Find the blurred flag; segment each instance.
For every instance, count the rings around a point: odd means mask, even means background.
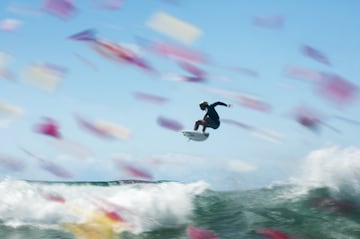
[[[202,78],[206,76],[206,75],[205,71],[204,71],[193,64],[190,63],[185,61],[179,61],[178,63],[180,66],[181,67],[188,72],[199,78]]]
[[[300,49],[302,53],[306,56],[324,64],[330,66],[331,64],[329,60],[323,53],[316,49],[307,45],[302,45]]]
[[[5,155],[0,155],[0,168],[5,168],[6,170],[15,171],[22,171],[25,167],[24,163],[19,159],[11,156]]]
[[[324,73],[323,76],[323,80],[318,86],[318,93],[323,97],[333,103],[339,106],[344,106],[353,102],[358,99],[359,93],[359,87],[347,80],[336,74],[332,74]]]
[[[199,228],[192,226],[188,226],[186,230],[187,234],[189,239],[219,239],[215,233],[211,231]]]
[[[100,39],[96,37],[96,31],[94,29],[90,29],[74,34],[68,37],[68,39],[79,41],[83,41],[88,42],[92,49],[102,56],[110,60],[118,62],[130,64],[135,66],[141,69],[146,71],[148,73],[156,73],[155,69],[151,68],[153,67],[145,61],[146,60],[141,58],[140,54],[135,50],[133,44],[132,47],[122,44],[122,45],[106,40]]]
[[[159,116],[157,119],[157,123],[161,126],[168,129],[175,131],[179,131],[183,129],[183,125],[181,123],[174,119],[166,118],[168,117]]]
[[[279,15],[275,15],[273,16],[257,16],[253,17],[252,23],[256,26],[272,29],[279,29],[283,27],[284,23],[284,17]]]
[[[66,69],[60,66],[52,64],[32,64],[25,69],[25,82],[30,84],[38,88],[48,92],[53,92],[57,89],[58,85],[64,77],[66,73]]]
[[[18,29],[23,24],[22,21],[15,19],[5,19],[1,21],[0,22],[0,31],[13,31]]]
[[[5,128],[10,126],[13,122],[19,118],[24,114],[24,110],[21,108],[15,105],[3,102],[0,102],[0,127],[4,127]]]
[[[260,228],[256,230],[257,233],[267,237],[267,238],[272,239],[290,239],[293,238],[289,236],[283,232],[280,231],[275,229],[269,228]]]
[[[192,25],[163,12],[156,12],[148,21],[146,25],[153,29],[186,44],[190,44],[193,42],[202,34],[200,29]]]
[[[163,104],[168,101],[168,99],[164,97],[152,94],[141,92],[134,92],[134,97],[139,100],[151,103],[158,104]]]
[[[44,121],[36,125],[35,126],[34,130],[39,133],[42,134],[59,139],[61,138],[61,135],[59,131],[59,127],[56,121],[50,118],[46,117],[42,120]]]
[[[67,19],[71,17],[75,14],[76,8],[76,7],[73,1],[71,0],[44,0],[43,6],[43,10],[48,13],[63,19]]]
[[[285,67],[284,71],[286,76],[292,78],[300,80],[305,80],[310,82],[311,83],[316,83],[316,84],[322,81],[323,79],[322,73],[317,71],[308,69],[302,67],[291,65],[289,65]]]
[[[106,121],[102,120],[99,120],[94,122],[94,126],[99,129],[103,131],[107,134],[110,135],[115,138],[122,139],[127,139],[129,138],[131,134],[131,130],[121,125]]]

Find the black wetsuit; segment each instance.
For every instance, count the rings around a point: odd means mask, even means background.
[[[212,127],[210,128],[217,129],[220,125],[220,121],[219,116],[215,109],[215,107],[219,105],[226,106],[228,105],[222,102],[215,102],[215,103],[208,105],[207,109],[207,113],[205,114],[203,119],[208,123],[207,127]]]

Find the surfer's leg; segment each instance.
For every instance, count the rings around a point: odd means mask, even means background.
[[[203,132],[204,130],[204,128],[207,124],[207,122],[203,120],[197,120],[195,123],[194,127],[194,131],[197,131],[200,125],[204,126],[203,127]]]
[[[207,126],[205,125],[203,125],[202,133],[205,133]]]

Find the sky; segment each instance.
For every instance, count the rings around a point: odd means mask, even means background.
[[[220,189],[243,188],[265,185],[277,180],[285,180],[295,175],[304,159],[314,151],[324,148],[337,147],[344,150],[349,147],[360,148],[358,136],[360,123],[359,98],[360,54],[359,13],[360,2],[354,0],[342,1],[329,0],[279,1],[255,0],[251,1],[177,0],[97,0],[89,1],[43,0],[2,0],[0,4],[0,161],[0,178],[66,181],[102,181],[135,178],[149,180],[176,180],[186,182],[203,180]],[[201,111],[198,104],[202,99],[212,103],[218,101],[231,104],[230,108],[220,106],[216,107],[222,121],[218,130],[206,129],[211,134],[205,142],[190,141],[181,134],[181,130],[192,130],[195,121],[202,118],[205,112]],[[169,46],[167,51],[160,51],[160,46]],[[92,40],[79,39],[85,35]],[[109,51],[109,46],[119,51]]]

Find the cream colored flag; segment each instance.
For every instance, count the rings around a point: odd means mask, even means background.
[[[158,12],[153,15],[147,23],[147,26],[155,30],[173,38],[181,42],[186,44],[190,44],[196,40],[202,33],[200,29],[188,23],[174,17],[166,13],[162,12]]]
[[[13,122],[19,118],[24,114],[24,110],[18,106],[9,103],[1,102],[0,103],[0,128],[6,128],[10,126]]]
[[[110,122],[102,120],[99,120],[93,123],[98,128],[110,135],[111,135],[116,138],[125,139],[129,138],[131,134],[131,130],[123,126]]]
[[[25,71],[25,82],[30,84],[38,88],[51,93],[55,91],[57,89],[58,85],[62,79],[63,71],[56,68],[47,65],[39,64],[34,64],[32,65],[27,67]]]

